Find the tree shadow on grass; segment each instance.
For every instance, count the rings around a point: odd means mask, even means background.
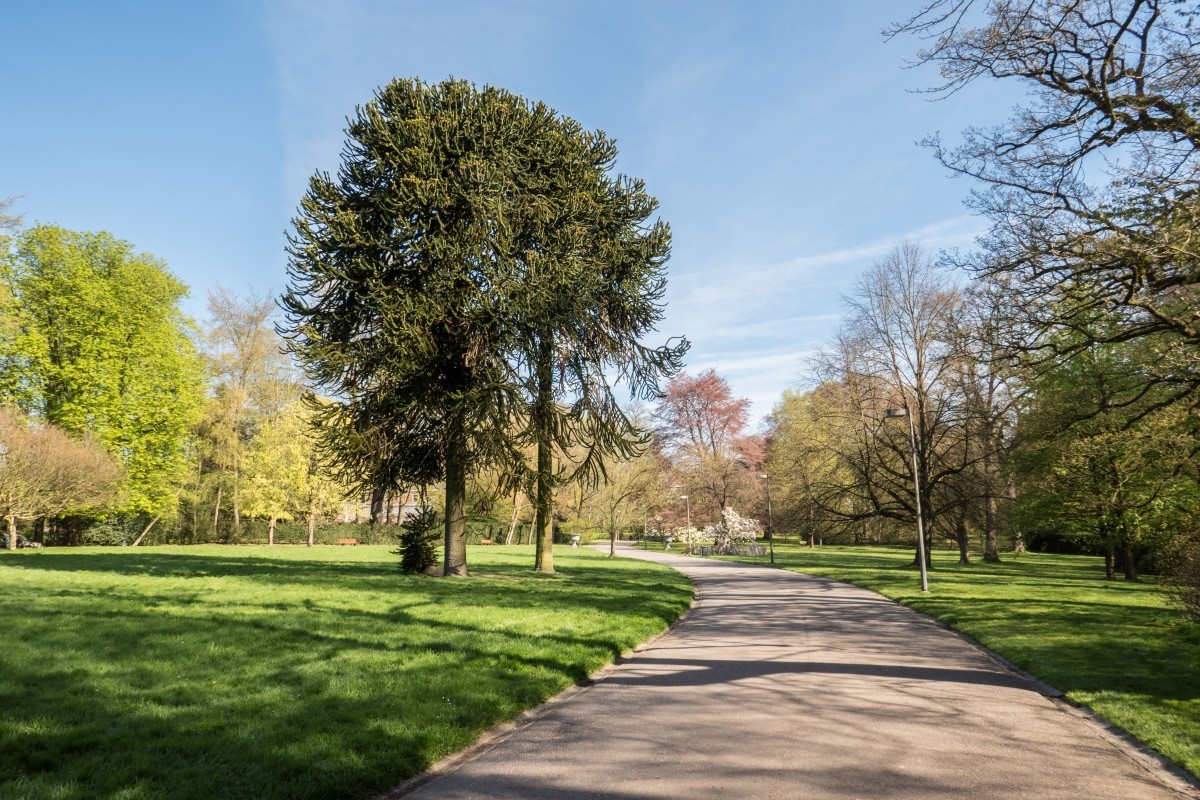
[[[614,657],[632,630],[651,631],[687,606],[684,582],[638,580],[646,571],[625,573],[606,562],[573,561],[568,576],[542,578],[515,564],[486,564],[495,579],[460,581],[401,576],[392,565],[339,559],[306,561],[255,556],[120,552],[7,559],[2,565],[26,574],[0,594],[6,615],[0,658],[0,777],[0,797],[277,798],[358,797],[385,790],[439,758],[470,743],[480,732],[551,696]],[[543,630],[535,615],[515,627],[499,624],[533,609],[539,614],[573,613],[573,623]],[[227,584],[197,579],[232,578]],[[621,614],[622,626],[607,623]]]
[[[353,614],[307,628],[295,613],[272,619],[232,613],[197,616],[164,615],[148,609],[140,613],[45,615],[8,633],[25,644],[0,657],[0,722],[6,747],[0,750],[0,775],[20,776],[45,788],[44,794],[27,787],[18,794],[49,797],[70,784],[79,790],[64,796],[113,796],[179,798],[287,798],[356,797],[382,791],[472,741],[482,731],[557,693],[612,657],[618,648],[600,636],[539,636],[406,621],[404,613]],[[15,789],[0,784],[0,796]]]

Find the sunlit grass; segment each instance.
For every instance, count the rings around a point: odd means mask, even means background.
[[[661,630],[690,604],[691,590],[685,578],[660,566],[576,550],[556,552],[558,576],[532,574],[532,547],[471,548],[472,580],[402,576],[388,547],[202,547],[21,551],[0,557],[0,798],[356,798],[385,790],[437,760],[471,743],[479,733],[564,689]]]
[[[1004,554],[1000,564],[957,565],[957,551],[935,551],[929,596],[921,594],[911,550],[868,547],[821,547],[813,549],[776,541],[777,566],[869,587],[947,623],[1063,692],[1070,700],[1088,707],[1200,777],[1200,628],[1170,604],[1152,578],[1134,583],[1105,580],[1101,558],[1038,554]],[[764,557],[734,559],[764,564]]]

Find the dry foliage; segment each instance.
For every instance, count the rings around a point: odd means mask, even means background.
[[[90,439],[76,440],[54,425],[32,423],[22,415],[10,409],[0,409],[0,515],[7,520],[11,548],[16,546],[16,522],[94,509],[114,500],[122,475],[120,468],[98,443]]]

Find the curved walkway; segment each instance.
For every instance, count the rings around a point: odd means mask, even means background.
[[[416,798],[705,798],[957,798],[1009,800],[1013,798],[1177,799],[1181,796],[1076,714],[1067,713],[980,649],[912,611],[860,588],[787,571],[628,549],[625,554],[662,562],[687,574],[697,586],[698,603],[678,627],[603,676],[595,684],[550,707],[459,766],[407,795]]]

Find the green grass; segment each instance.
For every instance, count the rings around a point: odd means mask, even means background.
[[[588,550],[556,551],[558,576],[533,574],[531,547],[471,548],[472,580],[401,576],[387,546],[342,548],[196,546],[128,549],[88,548],[0,553],[0,798],[205,798],[357,798],[379,793],[473,741],[481,732],[550,697],[666,627],[690,605],[691,587],[681,575],[653,564],[606,557]]]
[[[1036,554],[1005,554],[1000,564],[957,565],[957,551],[935,551],[929,596],[921,594],[911,551],[891,548],[820,547],[812,550],[776,541],[777,566],[868,587],[945,622],[1063,692],[1073,701],[1088,707],[1194,774],[1200,777],[1200,627],[1171,605],[1152,579],[1131,583],[1105,580],[1101,558]],[[738,561],[765,563],[765,558],[734,558]]]

